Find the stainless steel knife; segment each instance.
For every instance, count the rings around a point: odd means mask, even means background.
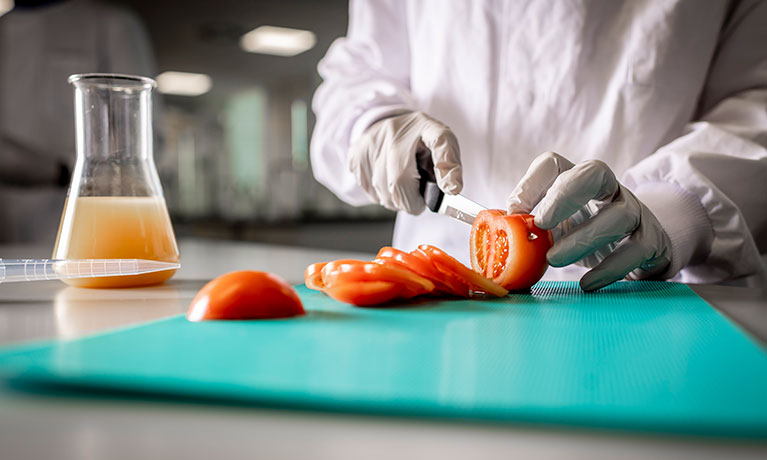
[[[448,216],[468,224],[472,225],[477,214],[486,208],[471,200],[460,195],[448,195],[438,188],[436,182],[426,182],[424,192],[424,198],[426,202],[427,208],[436,213]]]
[[[419,152],[417,155],[417,167],[420,177],[420,192],[426,203],[427,208],[434,212],[451,217],[467,224],[472,225],[477,214],[486,208],[471,200],[460,195],[447,195],[437,186],[433,163],[428,152],[423,153]]]

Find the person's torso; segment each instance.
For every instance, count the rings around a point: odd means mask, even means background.
[[[454,1],[426,0],[408,3],[408,27],[411,55],[411,89],[422,110],[447,124],[459,138],[464,172],[464,194],[488,207],[504,208],[506,198],[537,155],[551,149],[576,162],[591,159],[604,160],[618,175],[680,134],[694,113],[726,11],[726,1],[700,3],[694,0],[576,1],[546,0],[531,2],[479,0]],[[432,216],[400,216],[394,243],[407,248],[423,237],[447,247],[467,241],[465,236],[442,231],[439,237],[419,231]],[[466,248],[455,247],[462,259],[466,260]],[[464,234],[469,229],[458,226],[451,231]]]

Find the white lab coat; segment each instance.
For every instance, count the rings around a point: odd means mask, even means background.
[[[764,273],[763,255],[767,250],[767,1],[636,0],[632,1],[559,1],[424,0],[418,1],[351,1],[348,35],[335,41],[318,67],[323,80],[312,103],[318,118],[310,148],[315,177],[348,203],[359,205],[370,202],[347,168],[348,147],[375,120],[407,110],[421,110],[448,125],[456,133],[461,148],[465,196],[489,207],[504,208],[507,196],[537,155],[551,149],[576,162],[594,158],[604,161],[656,215],[671,238],[674,279],[685,282],[713,282]],[[420,243],[435,244],[467,262],[469,226],[426,211],[418,216],[398,213],[393,245],[408,251]]]
[[[153,76],[155,69],[151,46],[144,28],[134,15],[121,8],[97,1],[85,0],[72,0],[35,8],[17,8],[0,18],[0,241],[46,241],[52,246],[66,194],[67,170],[71,171],[75,158],[74,111],[73,91],[67,80],[70,74],[93,72],[125,73]]]

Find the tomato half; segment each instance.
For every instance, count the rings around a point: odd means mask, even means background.
[[[472,227],[470,242],[472,268],[508,290],[519,290],[529,288],[541,278],[548,267],[546,254],[553,244],[551,232],[537,228],[533,222],[533,216],[517,214],[509,215],[500,210],[486,210],[478,214]]]
[[[427,257],[441,272],[447,276],[453,276],[464,281],[472,291],[481,292],[499,297],[507,295],[509,291],[482,275],[470,269],[443,251],[433,246],[427,245],[419,245],[418,251]]]
[[[279,318],[301,315],[305,313],[303,306],[295,290],[285,281],[276,275],[260,271],[235,271],[218,277],[206,284],[193,299],[186,317],[191,321],[195,321],[225,319],[229,320]]]

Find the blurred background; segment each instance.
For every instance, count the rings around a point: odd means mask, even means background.
[[[72,89],[66,79],[72,73],[109,72],[139,74],[157,78],[159,87],[155,94],[155,159],[177,236],[243,240],[276,244],[370,251],[390,243],[394,215],[379,206],[354,208],[344,204],[312,178],[308,144],[314,123],[310,100],[320,80],[315,67],[333,41],[347,32],[347,0],[216,1],[194,0],[63,0],[0,0],[0,123],[0,243],[53,243],[75,157]]]

